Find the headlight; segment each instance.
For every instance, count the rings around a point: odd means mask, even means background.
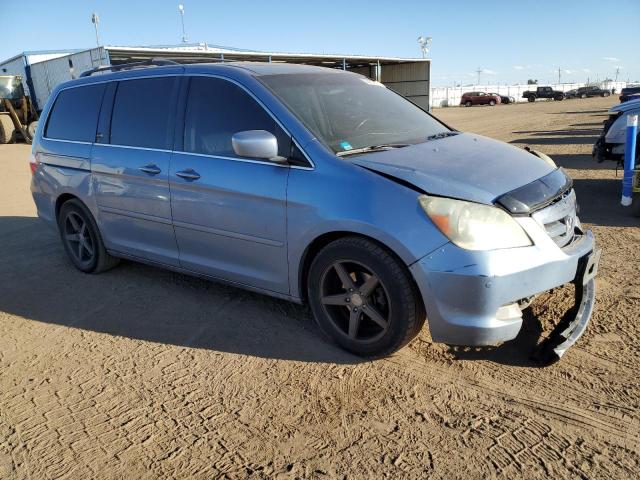
[[[488,250],[529,246],[533,245],[527,234],[511,215],[496,207],[470,202],[445,198],[421,195],[418,201],[425,212],[443,234],[459,247],[470,250]]]

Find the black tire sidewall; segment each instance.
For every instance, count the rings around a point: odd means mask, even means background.
[[[358,239],[354,241],[337,241],[324,248],[315,258],[310,268],[307,282],[309,303],[315,319],[321,331],[343,348],[357,355],[368,357],[377,357],[386,355],[400,348],[418,333],[417,322],[424,321],[417,306],[416,293],[405,266],[376,243],[363,239]],[[337,260],[354,261],[360,263],[377,275],[386,289],[391,307],[388,331],[379,339],[368,343],[355,341],[340,333],[332,321],[326,314],[320,301],[320,284],[323,274]]]

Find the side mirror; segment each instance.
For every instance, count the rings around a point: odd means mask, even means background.
[[[278,163],[284,163],[287,159],[278,156],[278,143],[276,137],[270,132],[263,130],[251,130],[235,133],[232,137],[232,142],[233,150],[237,156],[261,159],[266,159]]]

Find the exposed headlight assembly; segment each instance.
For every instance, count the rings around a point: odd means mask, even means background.
[[[496,207],[470,202],[426,195],[421,195],[418,201],[425,212],[443,234],[459,247],[470,250],[489,250],[530,246],[532,242],[526,233],[513,217],[503,210]]]

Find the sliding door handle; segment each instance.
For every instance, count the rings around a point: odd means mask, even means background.
[[[185,170],[176,172],[177,176],[186,180],[193,181],[197,180],[200,178],[200,174],[199,174],[194,170],[189,168]]]
[[[149,164],[139,168],[139,170],[145,173],[152,175],[156,175],[162,172],[161,171],[161,170],[157,165],[153,164]]]

